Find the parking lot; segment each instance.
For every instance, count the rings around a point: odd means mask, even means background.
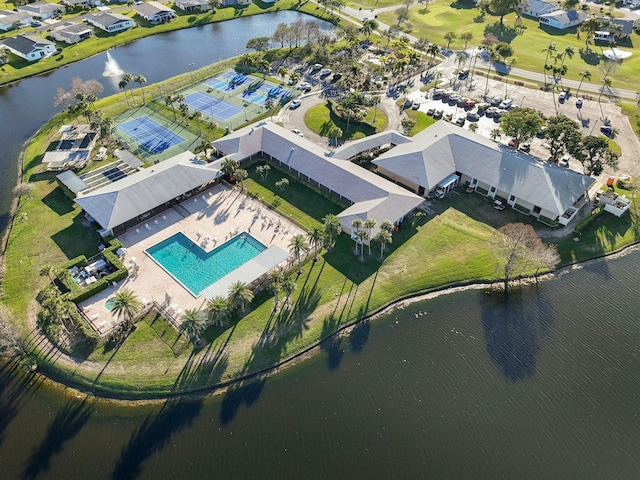
[[[626,116],[622,114],[618,106],[606,101],[606,97],[602,97],[602,103],[585,95],[581,108],[576,107],[577,96],[569,95],[562,102],[557,93],[554,98],[552,93],[504,83],[476,75],[470,74],[466,79],[459,79],[455,74],[455,69],[445,68],[442,73],[443,80],[439,85],[442,89],[452,91],[455,95],[472,99],[475,103],[490,103],[493,98],[503,99],[508,98],[512,100],[512,107],[528,107],[537,109],[546,117],[562,114],[575,120],[580,126],[584,135],[600,135],[600,129],[608,120],[619,132],[615,138],[622,151],[617,172],[607,166],[602,176],[626,174],[638,175],[639,171],[637,161],[640,156],[640,144]],[[453,122],[462,116],[465,120],[462,127],[468,129],[471,122],[478,125],[476,132],[491,139],[491,131],[500,127],[499,118],[478,111],[476,106],[466,108],[446,98],[434,96],[434,88],[426,92],[415,90],[408,95],[410,102],[420,102],[419,111],[426,113],[431,109],[442,110],[443,116],[450,115]],[[544,139],[534,137],[531,141],[531,154],[542,159],[549,158],[549,152],[543,145]],[[582,167],[578,161],[570,159],[570,167],[578,171],[582,171]],[[474,122],[466,119],[467,113],[479,113],[479,119]],[[511,139],[502,135],[495,140],[507,145]]]

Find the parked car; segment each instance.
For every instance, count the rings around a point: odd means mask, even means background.
[[[412,110],[418,110],[420,106],[420,103],[418,102],[413,102],[412,106],[411,107]]]
[[[520,145],[519,150],[520,150],[526,153],[529,153],[531,148],[531,144],[529,143],[524,143]]]
[[[301,106],[301,100],[294,100],[290,103],[289,108],[290,110],[294,110]]]
[[[500,109],[508,110],[512,106],[513,102],[513,100],[511,99],[506,99],[500,103],[499,106]]]
[[[433,118],[436,119],[441,119],[443,116],[443,110],[436,110],[433,114]]]
[[[445,121],[450,122],[452,120],[453,114],[449,113],[448,113],[444,115],[443,118]]]
[[[333,77],[333,81],[337,81],[341,79],[343,75],[341,74],[343,73],[336,72],[338,73],[334,73]]]
[[[441,95],[443,99],[448,99],[450,96],[455,94],[456,93],[452,90],[445,90]]]
[[[516,139],[514,139],[516,138],[512,139],[508,142],[508,146],[514,148],[516,147]]]
[[[495,97],[490,101],[491,106],[498,106],[502,103],[503,99],[500,97]]]
[[[439,89],[435,89],[433,93],[433,98],[436,99],[441,97],[445,91],[446,90],[442,89],[438,88]],[[427,95],[428,97],[428,94]]]
[[[310,90],[311,86],[310,84],[306,82],[301,82],[296,88],[299,90],[304,90],[308,88],[309,88]]]
[[[312,72],[314,72],[322,69],[323,67],[323,65],[319,63],[315,63],[312,68]]]
[[[298,129],[294,128],[290,131],[297,135],[301,137],[304,137],[304,134]]]
[[[435,112],[435,109],[433,108],[431,108],[426,111],[426,114],[430,116],[434,116]]]
[[[562,103],[564,102],[567,97],[567,92],[565,91],[561,91],[559,95],[559,102]]]
[[[449,102],[452,103],[458,103],[462,97],[461,96],[456,94],[453,94],[449,96]]]
[[[568,155],[564,155],[558,162],[558,164],[559,166],[567,168],[569,166],[569,162],[570,156]]]
[[[410,108],[413,104],[412,100],[406,99],[403,104],[404,108]]]
[[[581,109],[583,105],[583,98],[580,97],[576,99],[576,108]]]
[[[465,106],[466,102],[469,101],[470,101],[470,99],[466,97],[461,97],[458,101],[458,105],[461,106]]]
[[[464,107],[467,108],[471,108],[475,106],[476,104],[477,103],[473,100],[466,98],[468,99],[464,99]]]
[[[612,126],[608,125],[604,125],[600,127],[601,134],[602,133],[607,136],[612,136],[613,132],[613,130]]]
[[[463,68],[458,74],[458,79],[462,80],[463,79],[467,78],[470,72],[469,68]]]
[[[546,126],[542,126],[537,134],[536,133],[537,138],[545,138],[548,127]]]
[[[485,114],[488,117],[494,117],[497,113],[499,110],[500,109],[494,106],[493,106],[486,109]]]
[[[480,118],[479,114],[471,112],[468,112],[466,118],[471,122],[475,122],[479,121]]]
[[[455,121],[454,123],[459,126],[463,126],[464,125],[466,120],[465,117],[458,117]]]
[[[490,104],[488,103],[484,103],[484,102],[482,103],[478,103],[476,106],[478,112],[483,112],[490,108]]]
[[[320,77],[325,77],[331,74],[332,72],[332,70],[328,68],[324,69],[323,68],[320,72]]]

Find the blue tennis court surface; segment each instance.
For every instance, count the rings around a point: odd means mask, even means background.
[[[183,143],[185,139],[168,128],[161,125],[147,116],[142,116],[119,125],[117,129],[140,144],[144,148],[153,154],[159,153],[173,146]]]
[[[185,99],[190,108],[198,110],[205,114],[220,120],[227,120],[242,112],[242,108],[231,104],[223,100],[211,96],[201,92],[195,92],[186,96]]]
[[[253,103],[264,105],[268,99],[272,99],[274,101],[279,101],[279,99],[284,99],[289,97],[292,95],[291,91],[282,87],[274,85],[267,81],[254,90],[248,90],[243,93],[243,99],[251,101]]]
[[[234,73],[234,72],[227,71],[222,73],[219,77],[214,77],[209,79],[204,82],[204,84],[212,88],[216,89],[220,91],[227,91],[235,89],[238,86],[242,85],[248,78],[246,75]]]

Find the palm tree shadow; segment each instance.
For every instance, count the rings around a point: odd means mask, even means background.
[[[257,401],[261,394],[266,383],[266,378],[259,378],[230,388],[225,395],[221,403],[219,417],[223,426],[228,425],[235,417],[239,410],[240,406],[244,405],[249,408]]]
[[[190,426],[201,413],[203,402],[202,398],[187,398],[175,400],[167,400],[158,414],[148,416],[132,435],[128,443],[123,449],[112,473],[112,479],[117,480],[126,480],[138,477],[142,472],[142,465],[146,459],[150,457],[168,444],[172,436]]]
[[[24,478],[30,479],[34,479],[42,472],[48,471],[51,458],[61,453],[65,443],[75,437],[85,425],[91,416],[92,412],[93,403],[89,403],[86,399],[79,403],[76,401],[69,401],[56,416],[49,426],[46,434],[39,447],[35,449],[29,457],[24,473]]]

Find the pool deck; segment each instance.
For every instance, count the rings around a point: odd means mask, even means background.
[[[78,306],[101,335],[108,333],[117,323],[105,306],[105,302],[119,290],[125,288],[134,291],[142,303],[156,302],[165,305],[175,318],[179,318],[184,310],[204,308],[206,300],[204,296],[195,297],[155,262],[144,250],[178,232],[183,233],[207,252],[244,230],[268,247],[277,246],[287,251],[290,240],[295,234],[307,234],[304,230],[250,198],[238,189],[217,185],[184,201],[178,206],[148,219],[118,238],[128,250],[124,262],[130,269],[129,277],[82,302]]]

